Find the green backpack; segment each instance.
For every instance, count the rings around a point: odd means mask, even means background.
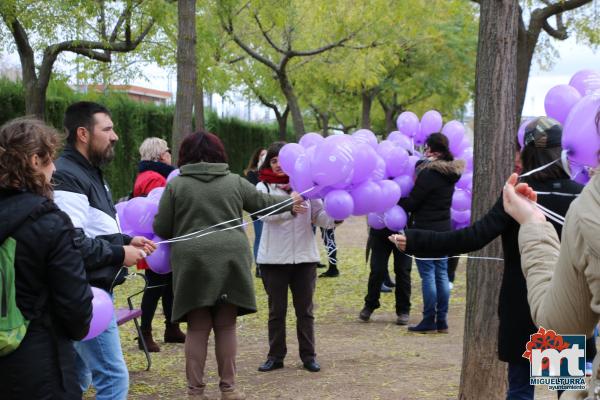
[[[4,356],[12,352],[18,348],[26,333],[29,322],[23,316],[16,303],[15,276],[15,270],[14,266],[15,258],[16,241],[9,236],[0,246],[0,356]]]

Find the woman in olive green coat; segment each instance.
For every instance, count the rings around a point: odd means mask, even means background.
[[[287,200],[290,196],[272,196],[258,192],[247,180],[229,172],[225,150],[219,138],[213,134],[200,131],[189,135],[182,142],[179,154],[180,175],[169,182],[161,198],[158,213],[154,221],[154,231],[160,237],[168,239],[192,233],[226,221],[233,221],[204,232],[215,232],[208,235],[171,244],[171,263],[173,274],[174,300],[172,318],[173,322],[188,322],[188,330],[185,346],[188,393],[205,400],[204,368],[210,331],[215,330],[215,348],[220,378],[221,399],[230,400],[245,399],[244,394],[235,388],[236,316],[256,312],[255,298],[251,268],[252,258],[247,236],[241,227],[219,232],[215,231],[241,224],[243,211],[254,212]],[[290,211],[294,205],[290,203],[277,212]],[[301,197],[293,193],[296,204],[301,202]]]

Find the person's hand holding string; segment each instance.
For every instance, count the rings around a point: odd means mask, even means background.
[[[526,183],[517,183],[518,178],[518,174],[512,174],[506,183],[503,190],[503,206],[505,211],[520,224],[545,222],[546,219],[544,215],[536,205],[537,199],[537,193]]]

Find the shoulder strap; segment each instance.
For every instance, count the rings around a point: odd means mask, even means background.
[[[261,181],[262,184],[266,187],[268,195],[269,193],[270,195],[270,189],[269,184],[264,181]]]

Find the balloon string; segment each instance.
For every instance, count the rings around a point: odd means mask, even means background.
[[[216,227],[239,220],[241,218],[236,218],[231,220],[219,223],[201,230],[158,242],[156,244],[172,243],[194,239],[209,235],[214,233],[226,231],[249,225],[251,222],[244,222],[234,226],[208,232],[205,232]],[[294,201],[292,198],[288,198],[288,199],[250,214],[248,215],[252,216],[257,214],[261,214],[265,211],[277,207],[275,209],[268,213],[258,217],[257,219],[261,220],[285,208]],[[303,195],[311,191],[315,188],[314,186],[298,194]]]
[[[413,255],[408,254],[401,251],[403,254],[415,260],[426,261],[437,261],[446,260],[450,258],[467,258],[485,260],[504,261],[504,259],[503,258],[495,257],[473,256],[463,255],[458,255],[441,257],[437,258],[433,257],[428,258],[424,257],[417,257]]]
[[[561,161],[561,158],[558,158],[558,159],[539,167],[529,171],[525,173],[520,175],[519,178],[521,178],[526,177],[543,170],[560,161]]]

